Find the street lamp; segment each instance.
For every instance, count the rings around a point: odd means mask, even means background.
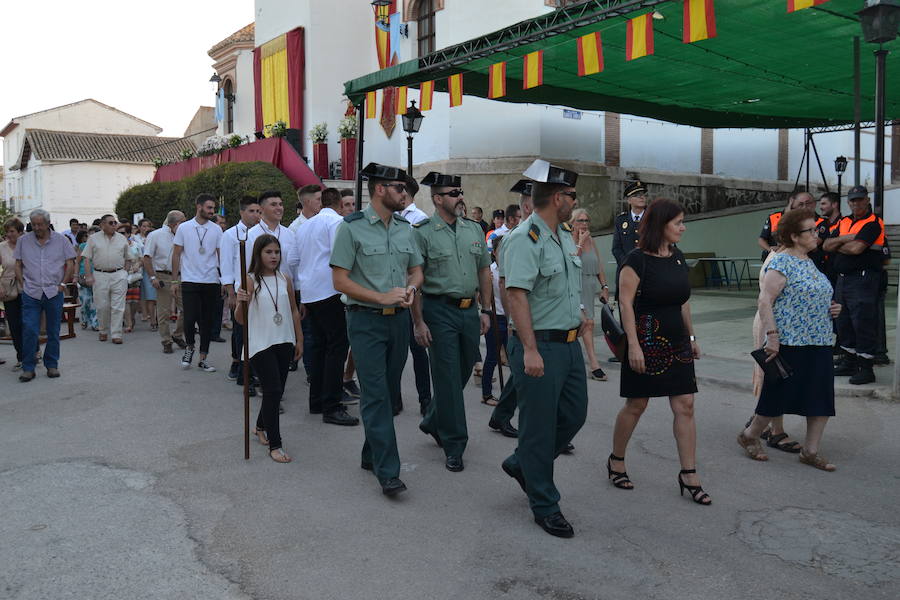
[[[840,199],[841,193],[841,182],[843,173],[845,172],[848,164],[848,159],[842,155],[837,157],[834,161],[834,167],[838,177],[837,194]]]
[[[874,193],[875,211],[880,217],[883,213],[884,193],[884,142],[885,110],[885,76],[887,51],[880,45],[893,40],[897,37],[900,23],[900,4],[895,0],[869,0],[865,8],[857,12],[863,29],[863,37],[867,43],[879,43],[879,49],[874,52],[876,59],[876,87],[875,110],[876,129],[875,152],[875,188]]]
[[[419,132],[424,116],[420,110],[416,106],[415,100],[412,100],[410,105],[402,117],[403,129],[408,135],[408,167],[407,172],[412,178],[413,168],[413,134]]]

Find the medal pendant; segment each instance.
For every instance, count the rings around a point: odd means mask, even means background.
[[[276,325],[279,326],[282,324],[283,320],[283,316],[279,313],[275,313],[273,316],[273,320]]]
[[[199,249],[199,253],[201,254],[205,254],[205,248],[202,246],[200,246]]]

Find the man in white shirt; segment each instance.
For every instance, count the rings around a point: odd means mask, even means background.
[[[180,295],[174,294],[172,283],[172,261],[175,233],[181,223],[185,222],[185,216],[181,211],[173,210],[167,214],[164,226],[148,234],[144,245],[143,262],[144,268],[157,295],[156,314],[164,353],[171,354],[173,340],[181,348],[185,348],[182,305]],[[178,313],[174,335],[172,334],[170,317],[173,296],[175,300]]]
[[[129,258],[129,243],[126,237],[116,232],[119,224],[115,216],[108,214],[101,217],[101,231],[90,236],[82,255],[85,260],[85,281],[93,290],[93,299],[99,322],[99,341],[106,341],[110,335],[114,344],[123,344],[123,318],[126,305],[125,296],[128,286],[126,269],[130,267],[132,262]]]
[[[189,369],[195,352],[195,328],[199,327],[200,341],[198,368],[206,372],[215,372],[215,368],[207,360],[213,321],[217,300],[222,295],[219,274],[218,244],[222,234],[221,228],[212,220],[216,211],[216,198],[209,194],[201,193],[195,198],[196,214],[194,218],[181,224],[176,230],[173,245],[172,263],[175,289],[181,294],[184,310],[184,324],[186,347],[181,363],[182,369]]]
[[[299,259],[299,277],[302,302],[306,310],[306,319],[312,328],[311,368],[309,372],[309,409],[312,414],[322,414],[324,423],[353,426],[358,425],[359,420],[349,415],[341,403],[344,365],[349,347],[344,306],[340,294],[333,287],[330,263],[335,232],[343,219],[335,210],[340,208],[341,196],[336,188],[328,188],[322,192],[322,208],[319,213],[301,225],[297,231],[297,244]]]
[[[80,223],[78,219],[72,218],[69,222],[70,230],[65,231],[63,235],[71,241],[73,245],[78,245],[76,239],[78,233],[80,229]]]
[[[398,214],[407,220],[412,226],[427,218],[427,214],[416,206],[414,197],[419,188],[418,184],[414,179],[410,178],[407,182],[407,191],[410,193],[405,196],[407,202],[405,208],[401,211]],[[410,188],[411,185],[415,187]]]
[[[322,204],[322,187],[315,184],[302,186],[297,192],[298,199],[297,206],[297,218],[289,225],[289,229],[294,233],[305,222],[317,214],[321,210]]]
[[[261,211],[257,197],[246,195],[241,198],[239,205],[240,222],[225,231],[220,241],[219,249],[221,282],[225,289],[227,296],[227,302],[231,312],[233,326],[231,340],[231,349],[232,363],[227,377],[228,381],[238,381],[238,385],[243,385],[242,372],[243,326],[233,317],[236,306],[236,289],[240,287],[241,273],[239,268],[236,272],[235,267],[240,265],[239,238],[247,240],[248,236],[247,231],[259,223]],[[245,253],[249,256],[252,252],[252,246],[245,245]]]

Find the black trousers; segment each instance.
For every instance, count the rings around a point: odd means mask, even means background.
[[[310,380],[309,409],[312,414],[327,414],[337,411],[341,406],[344,365],[349,349],[345,310],[339,294],[320,301],[306,304],[307,316],[312,332],[312,338],[309,376]]]
[[[834,299],[843,307],[838,319],[838,343],[844,349],[867,358],[873,358],[877,350],[877,325],[876,310],[881,274],[880,270],[876,271],[867,270],[861,272],[842,275],[838,276]]]
[[[213,322],[217,305],[221,292],[221,285],[212,283],[204,283],[182,282],[181,287],[182,300],[184,313],[184,330],[186,343],[190,347],[195,347],[195,329],[199,328],[200,338],[200,354],[207,354],[209,350]]]
[[[6,320],[9,331],[12,338],[17,357],[17,362],[22,362],[22,342],[23,338],[22,327],[22,303],[21,294],[13,300],[4,301]]]
[[[251,365],[260,381],[262,392],[262,401],[256,424],[257,429],[265,430],[269,441],[269,449],[274,450],[282,447],[280,432],[279,404],[283,395],[289,370],[289,366],[294,354],[294,345],[289,343],[273,345],[261,351],[250,358]]]

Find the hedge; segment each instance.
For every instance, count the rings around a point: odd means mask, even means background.
[[[285,207],[283,222],[287,226],[295,217],[296,193],[292,182],[274,165],[264,162],[229,163],[204,170],[193,176],[174,182],[155,182],[133,186],[121,193],[116,203],[115,212],[120,217],[142,212],[158,227],[162,225],[168,212],[172,210],[181,210],[190,219],[195,213],[194,198],[201,193],[209,193],[224,200],[229,227],[238,221],[239,199],[246,194],[257,196],[264,191],[273,189],[281,192]]]

